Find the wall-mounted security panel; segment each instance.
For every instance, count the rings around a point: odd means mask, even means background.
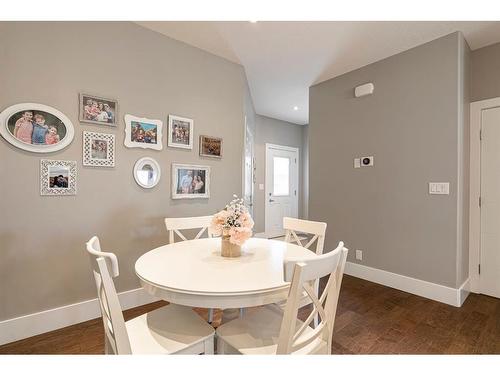
[[[373,166],[374,164],[374,158],[375,157],[371,156],[360,157],[360,163],[362,167],[366,167]]]
[[[449,182],[430,182],[429,185],[429,194],[445,195],[449,195]]]
[[[368,83],[356,87],[355,90],[355,97],[357,98],[373,94],[374,90],[374,86],[373,83]]]

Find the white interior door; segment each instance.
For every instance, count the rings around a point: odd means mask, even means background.
[[[276,237],[284,234],[283,223],[283,217],[298,217],[298,149],[294,148],[276,145],[266,144],[266,165],[265,198],[265,229],[268,237]]]
[[[494,108],[482,111],[481,134],[481,241],[480,270],[479,281],[481,293],[500,298],[500,108]]]
[[[245,122],[244,163],[244,187],[243,198],[246,204],[249,209],[250,214],[253,216],[253,207],[254,185],[254,180],[255,176],[254,169],[254,139],[252,131],[245,117]]]

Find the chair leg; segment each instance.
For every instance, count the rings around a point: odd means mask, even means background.
[[[317,313],[315,317],[314,316],[313,324],[313,328],[316,328],[319,324],[319,317]]]
[[[213,321],[213,310],[211,307],[208,311],[208,323],[210,323],[210,325]]]
[[[220,338],[216,336],[217,344],[217,354],[225,354],[224,345],[225,347],[224,341],[220,339]]]
[[[214,336],[210,336],[212,337],[206,339],[204,342],[204,354],[207,355],[213,355],[214,353]]]
[[[245,310],[244,308],[240,308],[240,315],[239,313],[240,316],[238,317],[242,318],[244,314]]]

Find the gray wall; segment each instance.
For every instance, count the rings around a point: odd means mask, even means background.
[[[500,43],[495,44],[478,49],[471,52],[471,80],[470,101],[477,101],[491,98],[500,97]]]
[[[133,269],[136,259],[143,253],[168,241],[162,220],[166,216],[184,216],[210,214],[223,207],[233,194],[242,191],[242,167],[245,75],[242,67],[133,24],[118,22],[90,23],[14,23],[0,22],[0,110],[15,103],[34,101],[52,106],[67,114],[75,126],[75,137],[71,145],[61,152],[41,155],[21,151],[0,139],[0,153],[2,182],[0,193],[0,242],[1,246],[0,279],[0,320],[97,297],[84,244],[94,234],[99,235],[104,249],[115,252],[119,258],[121,273],[116,283],[118,292],[140,287]],[[164,134],[164,149],[160,151],[125,148],[123,116],[126,113],[167,121],[168,114],[177,114],[194,119],[195,135],[194,149],[190,151],[167,148]],[[172,201],[170,194],[171,162],[199,163],[212,167],[211,199]],[[66,197],[40,197],[39,192],[39,163],[42,158],[78,161],[78,195]],[[78,123],[78,91],[87,92],[118,99],[120,108],[120,122],[117,130]],[[83,129],[116,134],[116,167],[111,169],[82,167],[82,133]],[[157,159],[163,169],[160,184],[150,190],[141,189],[133,180],[132,169],[135,161],[144,156],[151,156]],[[198,138],[200,134],[223,136],[224,140],[224,156],[222,160],[202,159],[198,156]]]
[[[458,212],[463,200],[464,184],[463,145],[467,122],[463,117],[465,97],[465,48],[461,34],[455,33],[314,86],[310,90],[310,116],[309,129],[310,165],[309,218],[328,222],[326,248],[332,248],[337,241],[343,240],[350,250],[349,261],[354,261],[355,248],[363,250],[364,265],[456,288],[463,277],[458,271],[458,257],[465,251],[460,242],[466,238],[468,229],[462,219],[466,211]],[[450,195],[428,195],[429,181],[450,182]],[[355,86],[372,81],[376,87],[373,95],[356,99],[352,93]],[[353,169],[353,158],[368,155],[375,156],[375,167]]]
[[[255,232],[264,232],[265,228],[265,190],[259,190],[259,184],[265,184],[265,144],[269,143],[292,147],[296,147],[300,149],[299,157],[302,161],[307,160],[307,149],[304,145],[304,130],[308,126],[298,125],[260,115],[256,115],[256,129],[255,148],[256,170],[256,182],[254,192],[254,208]],[[308,184],[304,180],[304,171],[307,171],[307,164],[302,163],[299,167],[299,217],[304,218],[304,203],[308,200],[304,198],[305,187]]]

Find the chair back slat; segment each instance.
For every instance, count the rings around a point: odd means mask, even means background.
[[[111,354],[131,354],[131,349],[123,315],[118,296],[112,278],[119,275],[118,261],[115,254],[101,251],[99,240],[97,237],[93,237],[87,244],[87,251],[89,255],[92,266],[103,323],[105,335],[106,353]]]
[[[213,237],[209,230],[209,227],[211,223],[212,216],[202,216],[198,217],[172,218],[165,218],[165,225],[169,235],[169,243],[175,243],[175,234],[183,241],[187,240],[186,236],[180,230],[196,229],[200,229],[194,238],[199,240],[206,231],[208,238]]]
[[[326,254],[318,256],[312,259],[289,259],[285,264],[285,281],[291,281],[289,294],[284,312],[278,343],[277,354],[290,354],[317,341],[317,345],[313,345],[307,351],[313,353],[326,342],[328,354],[331,352],[331,346],[335,316],[343,273],[348,251],[344,246],[343,242],[340,242],[335,250]],[[313,306],[313,310],[304,322],[298,321],[298,316],[299,303],[304,291],[309,297]],[[320,297],[316,290],[309,284],[313,280],[317,280],[323,276],[328,276],[327,284]],[[313,329],[307,329],[312,321],[317,316],[321,317],[321,322]]]
[[[316,242],[316,247],[315,252],[320,256],[323,252],[325,235],[327,224],[323,222],[319,222],[299,219],[288,217],[283,217],[283,227],[285,230],[285,242],[294,242],[303,247],[310,248],[313,243]],[[297,233],[305,233],[313,236],[305,246],[303,244]]]

